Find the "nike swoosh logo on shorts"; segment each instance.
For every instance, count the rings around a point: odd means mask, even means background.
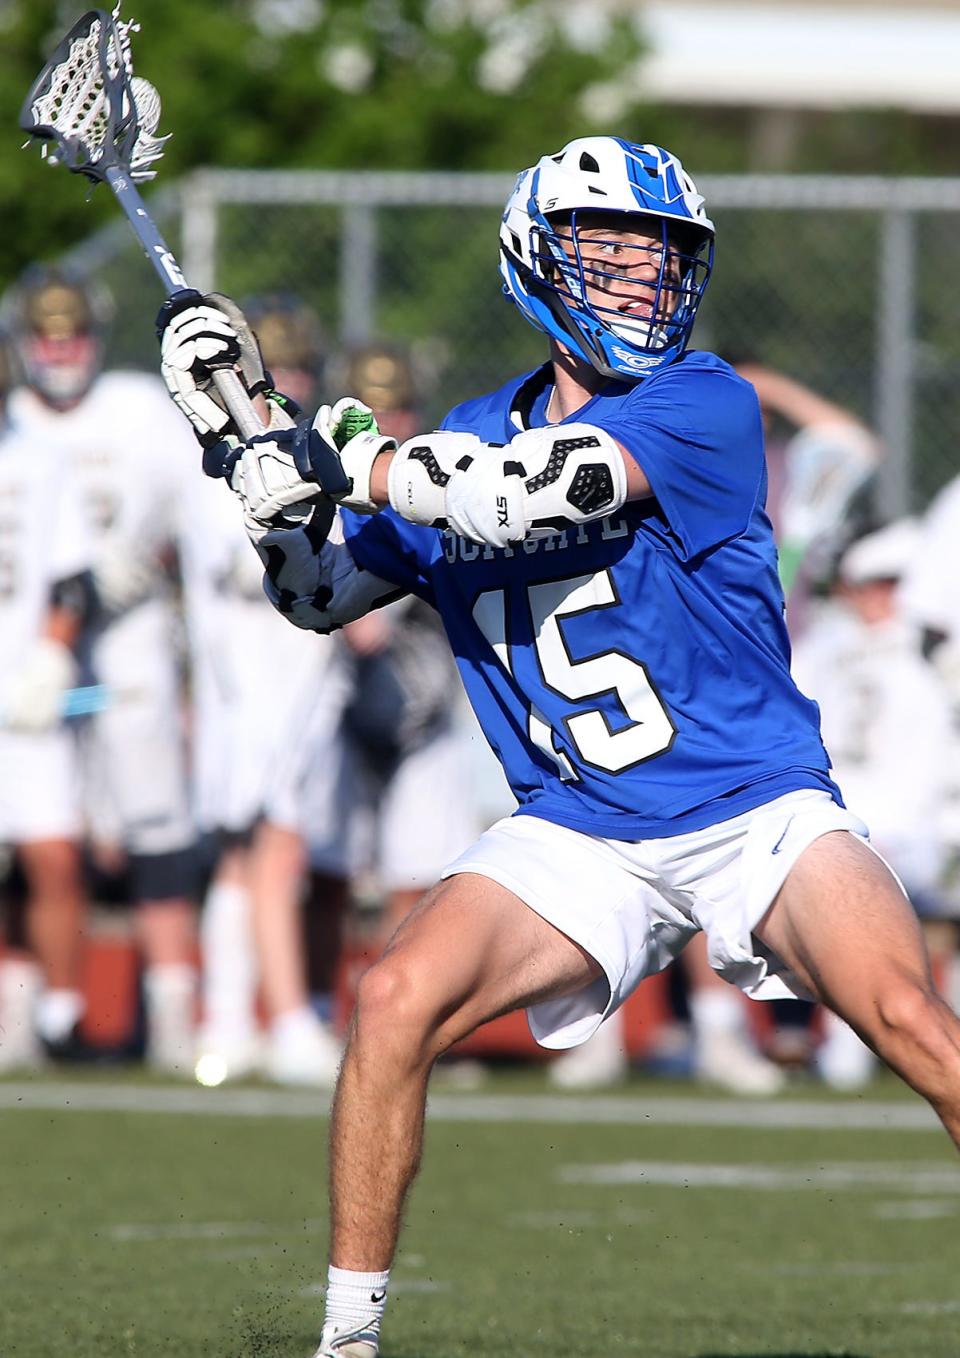
[[[771,852],[774,856],[779,853],[790,826],[794,817],[791,815],[780,836],[772,848]]]

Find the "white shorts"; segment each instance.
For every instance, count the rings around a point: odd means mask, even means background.
[[[0,732],[0,841],[13,844],[50,839],[78,839],[82,828],[75,743],[67,730],[58,729],[37,734]]]
[[[205,646],[194,643],[195,704],[194,717],[194,798],[198,823],[204,830],[221,829],[238,833],[248,831],[262,813],[274,818],[270,805],[278,800],[281,807],[280,823],[287,823],[286,798],[294,796],[305,751],[314,740],[314,728],[332,706],[334,721],[338,720],[340,697],[330,695],[332,639],[298,632],[263,599],[254,600],[228,599],[206,610]]]
[[[604,976],[574,995],[538,1004],[527,1010],[531,1032],[539,1044],[550,1049],[576,1046],[590,1037],[604,1018],[619,1007],[645,977],[665,969],[698,929],[706,933],[709,961],[717,973],[755,999],[807,997],[801,985],[752,935],[800,854],[815,840],[830,831],[849,831],[867,841],[866,825],[819,789],[788,793],[765,805],[704,829],[671,837],[630,842],[598,838],[524,814],[499,821],[441,874],[477,873],[498,882],[589,953],[603,967]]]
[[[96,679],[115,691],[116,699],[106,710],[84,723],[80,741],[85,803],[90,833],[96,837],[121,843],[128,852],[147,855],[172,853],[191,847],[196,836],[189,804],[184,723],[182,717],[172,615],[163,601],[150,601],[112,622],[94,644],[92,658]]]
[[[472,801],[467,752],[461,731],[453,728],[434,737],[402,758],[394,771],[384,778],[369,770],[347,740],[341,739],[328,764],[316,763],[305,784],[302,823],[309,847],[311,865],[317,870],[347,877],[371,870],[383,891],[425,890],[436,882],[446,864],[472,841],[477,828]]]

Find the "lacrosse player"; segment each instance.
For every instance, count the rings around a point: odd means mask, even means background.
[[[85,801],[91,835],[97,845],[122,846],[130,872],[139,942],[144,956],[148,1060],[159,1067],[180,1072],[191,1066],[195,999],[194,830],[188,804],[173,613],[163,560],[174,537],[176,446],[184,434],[154,378],[133,372],[101,371],[110,308],[99,289],[74,275],[37,266],[25,274],[6,305],[25,383],[11,397],[11,416],[24,435],[55,446],[76,480],[93,533],[93,567],[101,610],[83,638],[89,671],[116,696],[109,707],[85,723],[81,743]]]
[[[311,1008],[304,963],[301,897],[305,857],[302,816],[296,802],[304,749],[313,749],[320,776],[336,777],[337,677],[328,670],[336,646],[330,638],[298,635],[272,610],[261,587],[262,569],[231,503],[213,481],[196,486],[196,447],[190,439],[191,458],[183,461],[181,559],[195,707],[193,729],[198,823],[216,841],[217,861],[201,912],[202,1010],[195,1074],[202,1083],[220,1083],[258,1070],[278,1083],[332,1087],[340,1061],[340,1044]],[[244,311],[255,323],[265,362],[280,375],[286,395],[309,395],[321,360],[317,319],[303,303],[287,294],[251,298]],[[332,862],[323,893],[334,913],[346,906],[347,865]],[[315,695],[323,684],[323,732],[317,730]],[[271,807],[278,802],[291,810],[279,825],[271,817]],[[259,991],[268,1028],[261,1036],[257,1006]],[[339,842],[342,818],[336,814],[331,834]]]
[[[811,590],[829,574],[842,547],[851,539],[851,515],[860,497],[873,479],[884,452],[876,436],[851,412],[783,372],[746,359],[735,364],[736,372],[755,387],[765,425],[768,480],[768,509],[780,549],[780,575],[788,601],[788,627],[795,640],[809,620]]]
[[[346,835],[352,873],[370,873],[385,896],[383,943],[449,861],[466,848],[476,833],[461,735],[455,719],[462,688],[436,611],[411,594],[386,608],[371,613],[343,627],[341,660],[348,688],[342,719],[343,752],[339,791],[340,815],[335,817],[307,816],[306,831],[315,865],[326,866],[340,851],[334,841]],[[400,442],[423,425],[417,411],[416,383],[411,360],[395,346],[375,341],[346,355],[344,385],[371,409],[379,428]],[[309,772],[304,794],[312,799]],[[321,761],[310,761],[313,779]]]
[[[697,930],[705,931],[712,966],[753,997],[804,992],[824,999],[932,1104],[960,1144],[960,1024],[935,992],[914,911],[830,778],[814,705],[792,683],[773,535],[764,508],[767,473],[756,393],[718,357],[686,347],[712,265],[714,231],[700,195],[676,158],[661,148],[600,136],[577,139],[520,175],[501,220],[501,264],[505,292],[548,342],[546,364],[452,410],[441,427],[400,444],[360,424],[354,399],[320,409],[311,428],[208,450],[207,468],[228,472],[276,606],[299,627],[332,630],[400,593],[412,593],[438,608],[481,727],[503,763],[520,806],[448,867],[361,981],[333,1108],[331,1261],[320,1355],[371,1358],[376,1352],[403,1202],[419,1162],[428,1075],[438,1055],[493,1015],[526,1006],[533,1034],[551,1049],[582,1043],[645,976],[667,965]],[[206,443],[232,431],[209,393],[209,363],[239,358],[238,332],[214,306],[185,299],[162,312],[164,377]]]
[[[0,967],[0,1069],[35,1065],[47,1054],[64,1059],[86,1053],[78,1030],[84,1007],[81,985],[82,928],[86,911],[80,856],[81,821],[73,742],[60,721],[64,696],[79,674],[73,648],[95,605],[90,569],[92,549],[76,491],[54,448],[8,422],[5,406],[11,378],[9,345],[0,340],[0,729],[0,840],[16,849],[27,885],[24,946],[10,929]]]

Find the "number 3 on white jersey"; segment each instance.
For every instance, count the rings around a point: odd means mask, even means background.
[[[572,659],[561,628],[562,619],[620,605],[609,569],[593,574],[525,586],[535,648],[546,687],[577,704],[613,693],[631,723],[613,732],[600,706],[586,709],[563,720],[581,762],[610,773],[620,773],[669,749],[676,733],[675,725],[651,682],[644,664],[617,650],[609,650],[579,661]],[[499,589],[481,593],[473,608],[474,620],[493,648],[501,664],[513,676],[514,669],[507,640],[505,590]],[[528,714],[528,736],[558,767],[565,781],[578,776],[566,756],[555,744],[552,731],[541,712],[532,704]]]

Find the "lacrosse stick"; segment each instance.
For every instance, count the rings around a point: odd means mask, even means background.
[[[68,688],[63,695],[60,711],[60,717],[65,720],[74,720],[104,712],[118,700],[135,696],[137,691],[132,689],[117,690],[103,684],[93,684]],[[6,726],[5,717],[0,709],[0,727]]]
[[[875,474],[878,456],[875,441],[866,431],[853,422],[833,425],[811,426],[795,436],[787,450],[786,480],[780,509],[781,533],[779,568],[784,593],[788,596],[804,563],[821,548],[830,548],[844,524],[852,502]]]
[[[51,164],[65,164],[70,171],[109,185],[169,296],[200,297],[187,283],[173,255],[151,219],[134,183],[154,178],[156,172],[151,167],[161,156],[166,138],[156,135],[161,107],[158,91],[146,80],[133,75],[130,36],[140,25],[119,19],[119,2],[110,17],[103,9],[86,12],[59,44],[27,95],[20,114],[20,128],[44,143],[40,152]],[[245,442],[265,429],[238,375],[231,366],[213,371],[213,381]]]

